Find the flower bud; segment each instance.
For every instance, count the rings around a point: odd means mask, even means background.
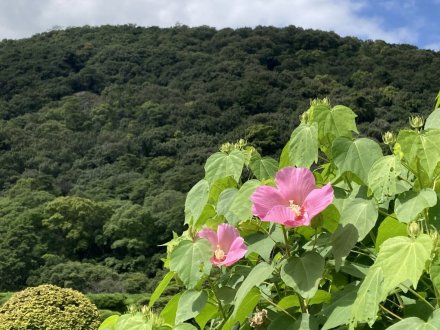
[[[422,127],[424,123],[424,121],[423,117],[417,115],[415,116],[410,116],[409,119],[410,126],[413,128],[418,129]]]
[[[387,131],[382,137],[384,144],[391,146],[393,146],[396,142],[396,138],[393,132]]]
[[[435,247],[439,238],[439,235],[437,230],[431,226],[430,236],[432,239],[434,243],[434,245]]]
[[[268,313],[266,309],[262,309],[260,312],[257,307],[256,311],[250,319],[249,317],[249,322],[251,327],[254,328],[259,327],[264,324],[265,320],[267,319],[267,315]]]
[[[408,223],[407,229],[408,235],[414,238],[418,236],[420,232],[420,228],[419,224],[415,221]]]

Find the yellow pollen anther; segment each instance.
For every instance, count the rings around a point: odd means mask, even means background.
[[[289,208],[293,211],[296,216],[300,216],[302,213],[301,207],[293,202],[293,200],[289,200]]]
[[[217,245],[217,249],[214,252],[215,258],[218,260],[223,260],[227,257],[226,256],[225,252],[221,249],[219,245]]]

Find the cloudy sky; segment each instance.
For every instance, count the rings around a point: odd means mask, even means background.
[[[280,27],[290,25],[332,31],[344,36],[350,35],[365,39],[380,39],[392,43],[409,43],[419,47],[440,50],[440,27],[438,14],[440,13],[440,0],[266,0],[0,0],[0,39],[12,39],[29,37],[36,33],[47,31],[56,27],[61,28],[72,26],[114,24],[135,24],[141,26],[151,26],[170,27],[178,23],[190,26],[208,25],[219,28],[228,27],[252,27],[258,25],[270,25]]]

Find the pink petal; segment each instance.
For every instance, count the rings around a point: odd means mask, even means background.
[[[221,264],[225,266],[229,266],[241,259],[246,253],[247,252],[247,248],[242,237],[237,237],[232,243],[228,252],[226,258]]]
[[[311,171],[306,168],[302,168],[286,167],[278,172],[275,179],[278,189],[286,201],[292,200],[296,205],[302,205],[304,201],[308,195],[315,187],[315,180],[313,175]]]
[[[239,231],[233,226],[229,224],[220,224],[218,227],[217,231],[218,243],[217,243],[223,251],[227,254],[228,254],[231,246],[234,241],[237,237],[240,237]]]
[[[213,251],[215,251],[217,247],[218,242],[217,233],[211,229],[209,228],[204,228],[198,233],[198,237],[207,239],[210,243],[212,247]]]
[[[278,190],[270,186],[259,186],[251,196],[251,200],[253,203],[252,211],[253,215],[261,218],[265,216],[274,206],[278,205],[282,205],[289,206],[288,200],[285,200]]]
[[[319,189],[314,189],[306,198],[302,206],[307,214],[309,219],[311,219],[325,209],[329,205],[332,203],[334,196],[333,188],[329,183],[323,187]]]
[[[296,220],[296,216],[292,210],[288,207],[279,205],[274,207],[267,213],[267,215],[263,218],[260,219],[263,221],[268,221],[283,224],[294,222]]]

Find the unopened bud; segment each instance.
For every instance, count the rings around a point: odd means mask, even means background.
[[[232,146],[231,143],[227,142],[223,144],[222,144],[220,148],[220,151],[225,153],[229,153],[233,148],[233,144]]]
[[[418,223],[414,221],[410,223],[409,223],[407,227],[407,231],[409,236],[414,238],[418,236],[420,232],[420,227]]]
[[[434,243],[434,245],[435,247],[439,238],[439,236],[438,232],[435,228],[431,228],[430,235],[430,236],[432,239]]]
[[[382,137],[384,144],[392,146],[396,143],[396,138],[393,132],[387,131]]]
[[[410,126],[417,129],[422,127],[424,123],[424,121],[423,117],[417,115],[415,116],[410,116],[409,119]]]

